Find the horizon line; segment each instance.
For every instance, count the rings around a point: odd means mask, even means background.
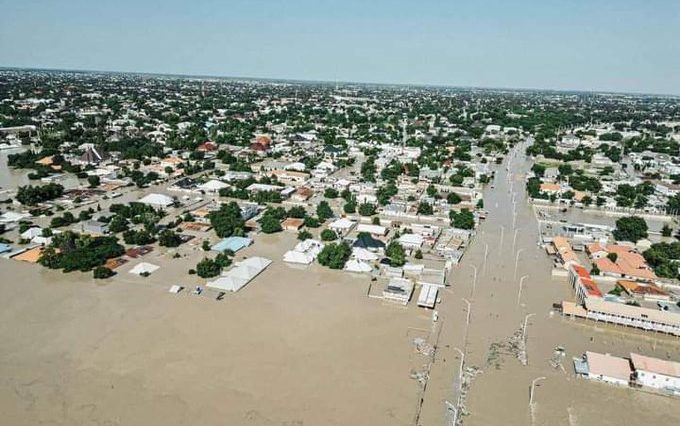
[[[9,70],[55,72],[86,73],[116,74],[182,78],[187,79],[212,79],[258,81],[288,82],[299,83],[311,83],[374,86],[391,86],[425,88],[501,91],[528,92],[555,92],[560,93],[583,94],[626,95],[657,97],[679,98],[680,94],[639,92],[631,91],[627,92],[623,91],[580,89],[529,88],[515,87],[469,86],[464,86],[441,84],[415,83],[387,83],[315,79],[300,79],[296,78],[239,76],[175,73],[136,71],[106,70],[67,68],[34,67],[14,66],[0,66],[0,71]]]

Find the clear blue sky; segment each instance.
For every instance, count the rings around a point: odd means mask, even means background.
[[[680,0],[341,0],[193,0],[0,0],[0,66],[129,71],[206,75],[493,87],[601,90],[680,94]]]

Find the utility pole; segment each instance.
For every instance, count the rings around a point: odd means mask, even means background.
[[[529,275],[525,275],[520,278],[518,292],[517,300],[517,304],[518,306],[520,305],[521,295],[523,288],[523,283],[526,278],[528,278]]]
[[[516,279],[516,276],[518,267],[518,263],[520,255],[526,249],[522,248],[516,252],[516,256],[514,272],[513,279]]]
[[[536,385],[539,381],[544,380],[547,378],[545,377],[539,377],[532,380],[530,391],[530,395],[529,406],[531,407],[533,404],[534,393],[534,389]]]

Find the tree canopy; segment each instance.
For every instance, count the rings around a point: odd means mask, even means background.
[[[616,222],[616,229],[612,232],[616,240],[623,241],[627,241],[636,242],[648,236],[648,226],[643,218],[634,216],[620,218]]]

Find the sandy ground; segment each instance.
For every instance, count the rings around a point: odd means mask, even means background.
[[[424,333],[411,327],[429,327],[430,317],[415,307],[401,308],[365,297],[369,279],[313,267],[306,269],[292,269],[280,261],[280,252],[296,242],[291,234],[265,238],[247,250],[275,259],[275,263],[240,292],[219,302],[210,297],[166,293],[170,284],[188,284],[185,260],[164,261],[165,268],[146,279],[127,273],[133,263],[120,267],[119,277],[105,285],[95,284],[88,275],[66,274],[3,259],[0,306],[0,408],[5,425],[53,424],[58,425],[102,424],[141,425],[169,424],[214,425],[237,424],[269,425],[362,424],[412,424],[419,385],[408,374],[424,361],[413,349],[413,339]]]

